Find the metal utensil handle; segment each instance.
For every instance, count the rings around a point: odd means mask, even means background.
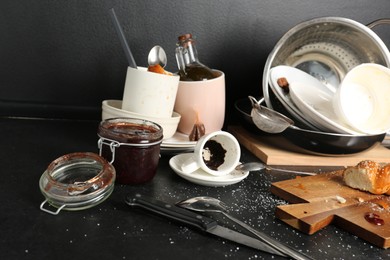
[[[371,29],[377,26],[377,25],[386,24],[390,24],[390,18],[381,18],[383,19],[379,19],[372,22],[366,25],[367,27]]]
[[[130,194],[126,197],[125,201],[129,206],[133,206],[140,207],[147,210],[151,211],[165,217],[184,223],[191,225],[204,231],[206,231],[218,225],[216,221],[210,218],[205,217],[199,214],[163,202],[155,199],[146,197],[140,194],[130,195]]]
[[[260,104],[264,101],[264,98],[262,98],[258,101],[252,96],[248,96],[249,100],[251,101],[252,107],[256,107],[260,108]]]
[[[130,67],[137,69],[137,66],[129,46],[127,42],[123,31],[121,27],[118,19],[115,12],[114,8],[111,8],[109,11],[110,15],[112,19],[119,38],[123,49],[124,51]]]
[[[297,174],[310,175],[318,175],[315,173],[308,172],[298,171],[293,170],[281,169],[275,168],[268,166],[267,165],[265,169],[275,171],[284,172]]]
[[[287,255],[293,259],[300,260],[307,260],[312,259],[287,246],[259,231],[252,228],[252,227],[230,215],[225,212],[221,211],[222,214],[231,220],[235,222],[255,235],[263,242],[277,250]]]

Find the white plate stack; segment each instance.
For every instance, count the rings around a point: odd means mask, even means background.
[[[282,65],[271,68],[269,75],[270,88],[285,109],[290,113],[294,120],[309,129],[324,132],[357,135],[366,135],[384,133],[390,131],[390,69],[381,65],[371,63],[363,64],[357,66],[347,73],[338,88],[307,73],[294,67]],[[285,78],[288,83],[288,87],[283,87],[278,84],[278,80]]]

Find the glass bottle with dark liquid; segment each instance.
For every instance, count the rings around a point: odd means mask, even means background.
[[[218,74],[199,61],[197,51],[194,40],[191,34],[185,34],[178,37],[178,40],[176,50],[176,58],[179,70],[180,80],[183,81],[199,81],[212,79],[218,77]]]

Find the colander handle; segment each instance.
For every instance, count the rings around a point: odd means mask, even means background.
[[[371,29],[378,25],[383,24],[390,24],[390,18],[381,18],[383,19],[379,19],[372,22],[366,25],[369,29]]]

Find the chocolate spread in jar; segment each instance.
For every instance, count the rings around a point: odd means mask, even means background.
[[[160,150],[160,145],[163,137],[162,132],[162,128],[158,125],[152,122],[140,119],[123,118],[109,119],[101,123],[98,130],[98,135],[102,138],[106,138],[105,143],[113,141],[118,142],[113,153],[109,144],[102,145],[101,155],[109,161],[114,160],[112,164],[116,168],[117,182],[123,184],[137,184],[149,181],[155,176],[159,160]]]
[[[223,164],[224,162],[226,151],[222,146],[221,144],[214,140],[210,140],[205,143],[202,154],[204,162],[208,168],[217,171],[219,166]]]

